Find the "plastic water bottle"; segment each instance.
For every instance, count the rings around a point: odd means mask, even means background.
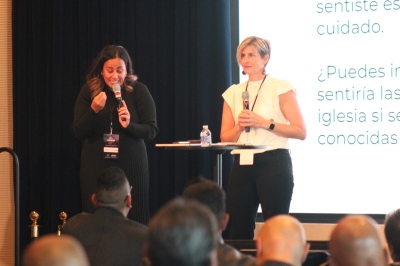
[[[211,132],[208,128],[208,125],[203,125],[203,128],[201,132],[200,133],[201,145],[202,147],[206,147],[211,146],[212,142],[212,139]]]

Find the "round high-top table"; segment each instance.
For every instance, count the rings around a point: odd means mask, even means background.
[[[214,155],[214,181],[222,188],[222,156],[226,151],[238,149],[268,149],[268,145],[254,145],[248,144],[228,143],[221,143],[213,143],[211,146],[203,147],[198,143],[183,143],[161,144],[156,144],[156,147],[160,148],[164,148],[170,150],[206,150],[212,152]]]

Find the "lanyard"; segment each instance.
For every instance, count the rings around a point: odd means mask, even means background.
[[[112,136],[113,128],[113,111],[117,104],[116,102],[111,108],[111,105],[109,101],[108,102],[108,103],[110,111],[110,133]]]
[[[265,80],[267,75],[265,75],[259,88],[255,99],[253,105],[251,109],[252,112],[253,110],[258,97],[259,92]],[[249,81],[249,79],[246,86],[246,90],[247,92]]]

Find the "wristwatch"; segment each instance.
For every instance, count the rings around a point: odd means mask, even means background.
[[[270,121],[270,126],[269,124],[268,130],[272,131],[273,129],[274,131],[275,126],[274,121],[272,118]]]

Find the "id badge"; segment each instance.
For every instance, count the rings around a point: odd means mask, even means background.
[[[253,150],[241,150],[240,157],[239,165],[253,165],[254,161],[254,154]]]
[[[103,137],[103,154],[105,159],[118,159],[119,157],[119,134],[104,134]]]

